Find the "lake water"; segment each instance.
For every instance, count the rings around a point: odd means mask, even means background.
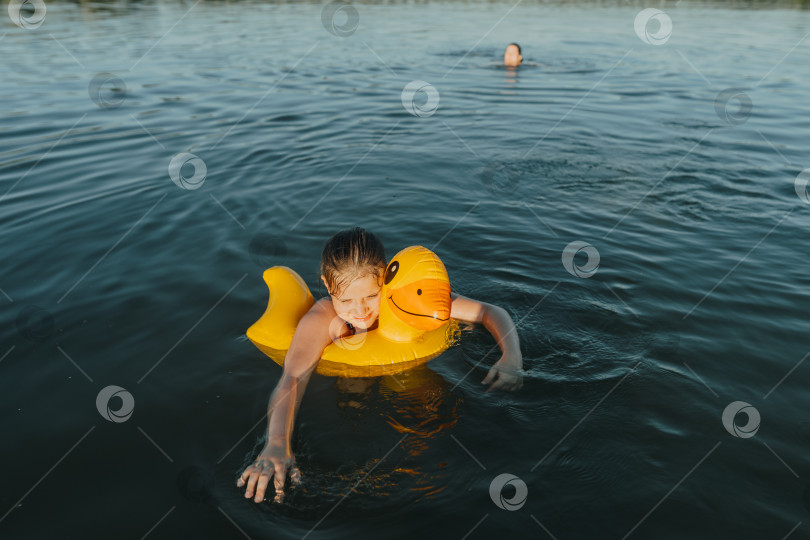
[[[323,3],[181,2],[48,3],[44,20],[24,6],[21,28],[3,13],[0,145],[0,402],[2,409],[0,538],[446,538],[667,539],[810,538],[810,403],[808,233],[810,225],[807,82],[810,78],[810,14],[799,4],[441,2],[362,4],[332,10]],[[486,394],[480,382],[496,357],[486,330],[467,327],[459,345],[397,382],[382,377],[364,391],[315,375],[303,401],[293,446],[305,480],[282,504],[246,502],[234,481],[261,446],[267,400],[282,371],[243,336],[267,305],[262,269],[277,264],[293,267],[317,293],[319,252],[330,235],[357,224],[378,234],[390,255],[411,244],[425,245],[443,258],[455,292],[504,307],[516,322],[527,373],[521,392]],[[514,40],[523,47],[524,65],[516,70],[499,66],[506,44]]]

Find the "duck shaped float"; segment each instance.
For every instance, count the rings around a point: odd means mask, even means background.
[[[454,343],[459,324],[450,318],[452,298],[449,278],[444,264],[432,251],[420,246],[411,246],[397,253],[386,267],[380,304],[378,325],[376,329],[336,339],[325,348],[316,371],[327,376],[364,377],[394,374],[425,363],[440,354]],[[263,277],[270,291],[266,312],[245,333],[255,346],[281,366],[299,321],[315,303],[314,299],[302,278],[289,267],[275,266],[264,271]]]

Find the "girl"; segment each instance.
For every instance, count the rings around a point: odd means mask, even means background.
[[[321,278],[330,296],[315,303],[299,322],[284,362],[282,376],[271,396],[269,405],[267,442],[253,464],[246,468],[237,481],[238,488],[247,484],[245,498],[254,496],[255,503],[263,501],[268,484],[273,478],[277,501],[281,500],[287,473],[294,484],[300,482],[300,471],[295,465],[291,442],[294,420],[307,383],[326,346],[341,337],[377,328],[382,282],[387,262],[383,245],[375,235],[359,227],[337,233],[324,246],[320,268]],[[495,338],[502,352],[501,358],[491,368],[482,383],[491,385],[488,390],[519,390],[522,386],[522,359],[515,327],[508,313],[500,307],[452,294],[451,317],[463,321],[483,324]]]

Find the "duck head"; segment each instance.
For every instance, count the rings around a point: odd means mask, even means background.
[[[393,341],[415,341],[424,332],[437,329],[449,321],[452,303],[450,282],[444,264],[432,251],[420,246],[412,246],[404,249],[395,255],[386,267],[379,316],[379,331],[384,337]]]

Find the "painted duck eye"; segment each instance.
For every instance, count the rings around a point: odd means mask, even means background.
[[[384,281],[385,285],[389,284],[395,277],[399,269],[399,265],[398,261],[392,261],[389,265],[386,271]]]

